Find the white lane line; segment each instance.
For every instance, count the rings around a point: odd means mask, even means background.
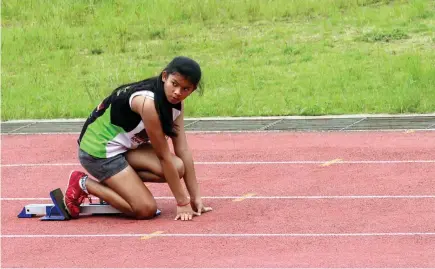
[[[284,267],[282,268],[301,269],[329,269],[333,268],[336,269],[367,269],[367,267]],[[428,267],[370,267],[370,269],[428,269]],[[211,269],[258,269],[258,267],[206,267],[204,268]],[[131,267],[125,268],[121,267],[117,267],[117,269],[162,269],[161,267],[157,268],[153,267]],[[66,267],[62,267],[62,269],[89,269],[89,267],[74,267],[70,268]],[[184,269],[198,269],[198,267],[181,267]],[[260,267],[263,269],[277,269],[277,267]],[[38,268],[36,267],[32,267],[32,269],[46,269],[49,267],[42,267]],[[106,268],[102,268],[92,267],[92,269],[108,269]],[[14,268],[12,267],[10,268],[6,267],[2,268],[5,269],[16,269],[16,267]]]
[[[284,164],[321,164],[329,162],[331,160],[325,160],[321,161],[219,161],[201,161],[195,162],[195,165],[255,165]],[[359,160],[357,161],[340,161],[336,163],[337,165],[342,164],[391,164],[414,163],[435,163],[435,160]],[[0,167],[28,167],[51,166],[80,166],[80,163],[28,163],[8,164],[4,164],[0,165]]]
[[[1,238],[73,238],[106,237],[143,237],[147,236],[160,237],[198,237],[202,238],[217,237],[240,237],[244,238],[257,237],[378,237],[411,236],[435,236],[435,232],[388,232],[384,233],[274,233],[241,233],[237,234],[225,233],[219,233],[209,234],[205,233],[187,234],[169,234],[161,233],[163,234],[141,233],[117,234],[9,234],[1,235]]]
[[[370,269],[428,269],[428,267],[370,267]],[[205,267],[208,269],[258,269],[258,267]],[[292,267],[290,268],[293,269],[331,269],[331,267]],[[117,269],[161,269],[163,268],[143,267],[131,267],[125,268],[121,267],[117,267]],[[367,267],[332,267],[335,269],[367,269]],[[74,267],[70,268],[66,267],[61,267],[64,269],[89,269],[89,267]],[[184,269],[198,269],[198,267],[181,267]],[[263,269],[277,269],[277,267],[260,267]],[[38,268],[36,267],[32,267],[32,269],[45,269],[48,267],[42,267]],[[11,267],[12,268],[5,267],[2,269],[16,269],[16,266],[15,268]],[[92,269],[108,269],[106,268],[102,268],[92,267]],[[289,268],[291,267],[283,267],[285,268]]]
[[[255,199],[259,200],[282,199],[282,200],[289,199],[289,200],[294,199],[331,199],[435,199],[435,195],[344,195],[342,196],[338,195],[333,196],[202,196],[203,199],[227,200],[242,199]],[[24,197],[22,198],[0,198],[1,201],[45,201],[52,200],[49,198],[30,198]],[[158,196],[154,199],[161,200],[173,200],[175,197],[167,196]],[[99,199],[96,197],[92,197],[92,199]]]
[[[51,166],[80,166],[80,163],[28,163],[26,164],[2,164],[1,167],[34,167]]]

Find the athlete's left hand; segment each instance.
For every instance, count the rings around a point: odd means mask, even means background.
[[[200,198],[195,199],[191,200],[191,205],[192,209],[200,215],[200,214],[205,213],[213,210],[211,209],[213,208],[205,206],[202,202],[202,199]]]

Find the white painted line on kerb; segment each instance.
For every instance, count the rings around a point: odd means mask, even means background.
[[[345,127],[339,130],[342,131],[343,131],[355,125],[356,124],[360,123],[362,121],[367,119],[367,117],[365,117],[361,119]]]
[[[33,123],[29,123],[23,126],[17,128],[9,132],[10,133],[11,133],[15,132],[24,128],[30,127],[30,126],[35,124],[35,122],[31,122]]]
[[[311,196],[203,196],[202,199],[219,200],[230,200],[239,199],[268,200],[297,200],[312,199],[316,200],[325,199],[435,199],[435,195],[335,195],[331,196],[325,195],[315,195]],[[0,198],[1,201],[51,201],[51,198],[39,198],[23,197],[21,198],[18,197],[14,198]],[[157,200],[173,200],[175,197],[167,196],[158,196],[154,198]],[[99,199],[96,197],[92,197],[92,199]]]
[[[220,161],[201,161],[195,162],[195,165],[258,165],[281,164],[300,164],[304,165],[311,164],[321,164],[331,161],[329,160],[324,160],[322,161]],[[413,163],[435,163],[435,160],[360,160],[358,161],[340,161],[336,163],[336,165],[343,164],[390,164]],[[1,167],[20,167],[55,166],[80,166],[80,163],[28,163],[6,164],[2,164]]]
[[[411,236],[435,236],[435,232],[392,232],[390,233],[279,233],[275,234],[269,233],[246,233],[236,234],[226,233],[218,234],[220,233],[208,234],[204,233],[190,234],[164,234],[166,233],[158,234],[135,233],[123,234],[19,234],[1,235],[1,238],[79,238],[102,237],[143,237],[147,236],[160,237],[197,237],[201,238],[220,237],[239,237],[243,238],[262,237],[380,237]]]

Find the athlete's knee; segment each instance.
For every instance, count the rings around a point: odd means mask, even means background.
[[[179,177],[182,178],[184,176],[185,172],[185,168],[184,163],[180,158],[176,158],[175,161],[176,167],[179,174]]]
[[[156,213],[157,209],[157,205],[155,201],[151,202],[143,202],[132,205],[133,212],[136,219],[149,219],[154,217]]]

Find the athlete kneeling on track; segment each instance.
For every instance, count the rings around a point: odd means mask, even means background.
[[[184,100],[199,87],[201,78],[201,69],[198,63],[188,57],[175,57],[158,76],[118,87],[93,110],[84,125],[78,140],[80,163],[95,180],[89,178],[87,174],[80,171],[71,171],[64,199],[66,209],[72,218],[78,218],[83,200],[91,194],[101,199],[128,216],[140,219],[148,219],[155,216],[157,209],[156,200],[143,182],[167,182],[174,196],[177,204],[175,220],[191,220],[193,216],[213,210],[203,204],[195,172],[193,158],[188,146],[184,128]],[[170,150],[167,137],[171,138],[175,155]],[[183,177],[188,193],[188,195],[180,182]]]

